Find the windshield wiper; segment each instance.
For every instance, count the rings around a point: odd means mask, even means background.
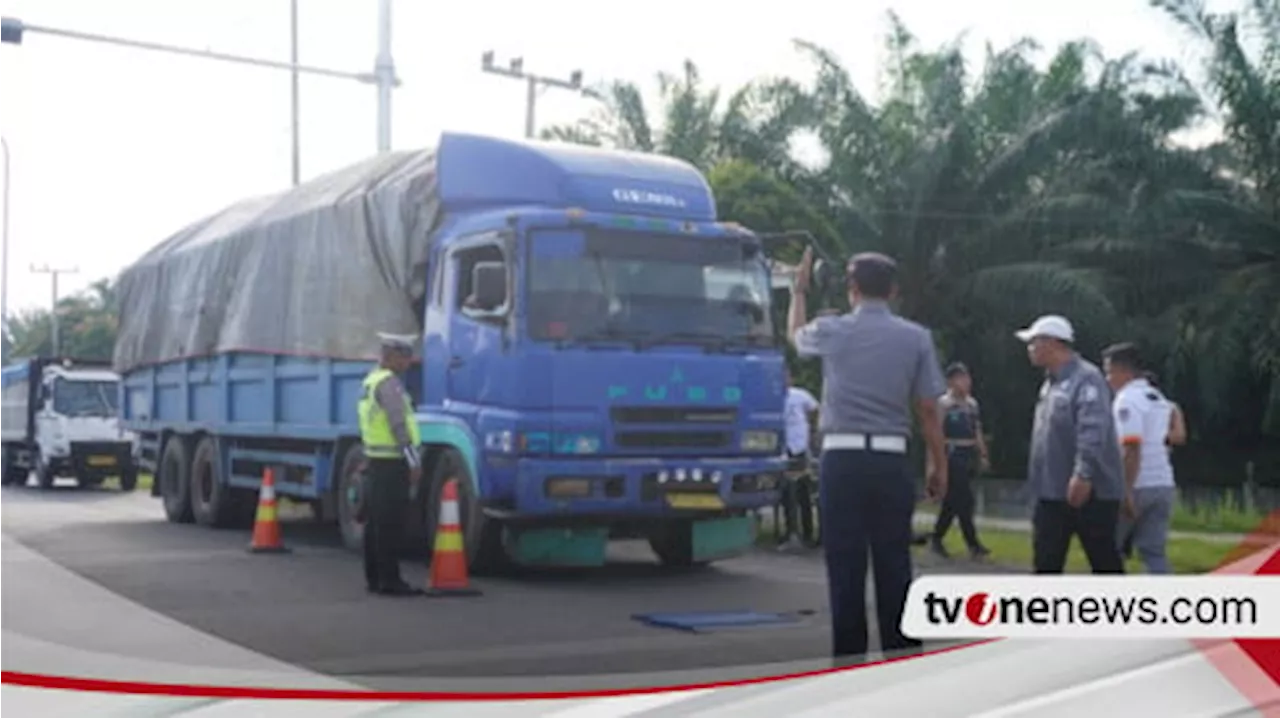
[[[633,332],[627,332],[615,326],[608,325],[599,329],[558,339],[556,343],[557,348],[561,348],[576,345],[598,345],[603,342],[629,342],[638,347],[638,343],[644,336]]]

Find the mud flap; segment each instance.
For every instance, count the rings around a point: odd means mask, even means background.
[[[754,544],[754,524],[749,516],[732,517],[694,521],[692,527],[692,557],[694,562],[699,563],[734,557],[744,553]]]
[[[604,527],[588,528],[506,529],[505,544],[509,558],[515,563],[524,566],[572,567],[592,567],[604,565],[608,540],[608,529]]]

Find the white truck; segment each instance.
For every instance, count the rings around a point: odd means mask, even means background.
[[[36,472],[39,486],[44,489],[52,488],[58,477],[73,477],[81,487],[98,486],[108,477],[117,476],[124,491],[135,489],[138,475],[133,437],[122,429],[118,414],[119,376],[110,369],[109,363],[59,358],[33,358],[21,360],[0,370],[2,382],[2,484],[7,485],[25,485],[32,471]]]

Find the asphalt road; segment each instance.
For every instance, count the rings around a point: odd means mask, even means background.
[[[616,688],[623,673],[628,684],[669,683],[673,670],[687,681],[772,674],[829,666],[825,579],[820,554],[784,555],[763,551],[701,569],[681,571],[660,567],[645,543],[616,543],[606,568],[476,580],[481,597],[391,599],[366,595],[359,557],[340,548],[335,529],[301,518],[285,520],[283,531],[290,555],[251,555],[245,551],[249,532],[167,524],[158,501],[143,493],[61,488],[46,492],[24,486],[3,491],[3,533],[67,569],[145,607],[207,633],[292,664],[376,688],[410,677],[497,678],[575,676],[574,688],[583,688],[581,677],[594,675]],[[743,610],[786,613],[797,620],[785,627],[755,627],[694,634],[644,625],[632,617],[640,612]],[[39,606],[12,606],[5,600],[6,629],[21,630],[21,617]],[[424,566],[405,561],[405,578],[421,586],[427,578]],[[934,570],[927,555],[916,554],[922,570]],[[974,570],[973,566],[950,564],[941,570]]]

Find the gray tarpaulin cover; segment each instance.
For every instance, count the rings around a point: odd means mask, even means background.
[[[252,351],[345,358],[375,358],[378,332],[420,333],[420,306],[424,290],[429,237],[439,217],[435,153],[428,151],[386,153],[316,179],[277,195],[243,201],[179,231],[124,270],[119,278],[120,324],[114,358],[115,370],[123,372],[143,364],[230,351]]]

